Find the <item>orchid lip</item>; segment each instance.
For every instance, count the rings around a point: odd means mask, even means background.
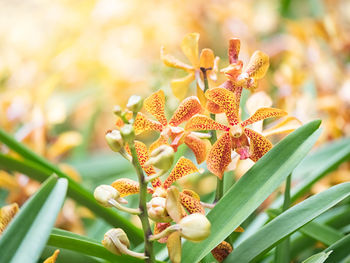
[[[235,125],[231,127],[229,133],[230,131],[231,136],[233,136],[235,138],[240,138],[238,137],[242,136],[243,132],[243,128],[239,125]]]

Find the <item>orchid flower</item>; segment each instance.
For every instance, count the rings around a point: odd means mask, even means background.
[[[186,98],[178,107],[168,122],[164,114],[165,103],[165,98],[163,90],[159,90],[144,100],[144,108],[159,121],[150,120],[143,113],[138,113],[134,123],[134,127],[136,135],[146,131],[158,131],[161,133],[159,138],[150,147],[150,152],[162,144],[168,144],[168,140],[171,139],[172,141],[171,145],[175,152],[180,144],[184,143],[194,152],[198,164],[202,163],[205,159],[206,155],[206,143],[198,137],[209,136],[206,134],[202,134],[194,132],[189,132],[181,127],[178,126],[196,114],[201,113],[202,109],[201,105],[197,97],[193,96]]]
[[[187,122],[185,130],[219,130],[224,132],[218,140],[214,144],[207,157],[207,164],[208,168],[212,173],[221,178],[226,168],[231,162],[231,150],[235,150],[240,155],[240,159],[245,159],[249,158],[255,162],[259,159],[272,148],[272,144],[267,138],[251,129],[247,128],[246,126],[267,118],[284,116],[288,113],[282,110],[273,108],[259,108],[253,115],[243,122],[239,120],[239,106],[240,100],[237,100],[235,93],[223,88],[214,88],[207,91],[205,95],[210,100],[217,104],[224,111],[229,122],[228,126],[219,123],[211,119],[204,115],[196,115]]]
[[[201,72],[201,67],[208,71],[207,72],[209,79],[215,82],[217,78],[216,74],[218,70],[219,57],[214,57],[214,54],[212,50],[207,48],[202,50],[200,56],[198,56],[199,52],[198,49],[199,33],[190,33],[185,36],[181,44],[182,51],[188,59],[192,65],[189,65],[180,61],[176,58],[169,54],[167,54],[164,47],[161,48],[161,58],[165,65],[176,68],[181,69],[189,73],[188,75],[182,78],[171,80],[171,86],[173,93],[179,100],[183,100],[188,92],[189,86],[192,81],[196,80],[197,88],[197,95],[201,102],[205,101],[204,92],[204,83],[202,79]]]

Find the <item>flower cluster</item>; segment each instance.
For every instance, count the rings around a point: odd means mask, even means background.
[[[218,72],[218,60],[210,49],[203,49],[198,58],[198,34],[192,33],[185,37],[180,47],[192,65],[183,63],[161,49],[161,58],[166,65],[184,70],[189,73],[185,78],[173,80],[171,86],[175,96],[182,100],[169,120],[165,114],[166,98],[163,90],[158,90],[144,100],[137,96],[131,96],[125,110],[117,106],[114,111],[117,116],[116,129],[106,133],[106,141],[112,150],[119,153],[134,165],[139,181],[121,177],[109,185],[101,185],[95,189],[95,198],[102,206],[113,207],[140,217],[145,235],[145,253],[139,253],[129,250],[130,244],[124,231],[120,229],[113,229],[107,232],[103,243],[105,247],[115,254],[127,254],[153,262],[152,241],[157,240],[161,243],[167,243],[170,260],[174,262],[181,262],[181,237],[197,243],[210,236],[210,223],[205,215],[205,208],[211,208],[216,205],[201,202],[199,195],[192,190],[179,188],[174,182],[192,173],[200,177],[201,171],[190,159],[181,156],[174,165],[174,156],[180,145],[185,144],[193,153],[198,164],[205,162],[207,169],[221,180],[234,155],[238,155],[241,160],[249,159],[256,162],[273,147],[269,139],[262,134],[262,121],[267,118],[287,116],[285,111],[271,107],[272,101],[263,93],[256,93],[247,101],[248,112],[255,111],[243,122],[240,117],[241,96],[243,89],[254,91],[257,87],[259,79],[263,78],[269,66],[269,57],[261,51],[256,51],[252,56],[247,66],[243,68],[243,62],[239,59],[240,41],[234,38],[229,41],[229,65],[221,71],[227,79],[220,86],[209,88],[209,80],[216,81]],[[220,263],[232,250],[232,245],[223,240],[211,253]],[[159,137],[147,147],[145,143],[135,140],[135,136],[147,131],[159,132]],[[288,124],[292,117],[288,117],[268,132],[271,133],[289,132],[293,130]],[[123,205],[128,202],[125,197],[138,193],[140,199],[139,208],[130,208]],[[189,92],[188,85],[195,79],[197,86],[197,96],[184,97]],[[216,121],[216,114],[224,114],[228,121],[222,123]],[[152,235],[150,227],[149,218],[154,222],[154,230]],[[207,149],[207,138],[212,143],[211,148]],[[244,231],[241,227],[235,231]],[[217,131],[220,135],[216,140]]]

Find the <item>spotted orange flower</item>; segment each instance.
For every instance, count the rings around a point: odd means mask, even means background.
[[[144,107],[146,111],[155,117],[157,121],[152,120],[142,113],[138,113],[134,123],[135,134],[139,134],[146,131],[160,131],[160,136],[150,147],[150,152],[151,152],[162,144],[169,144],[169,139],[171,142],[170,144],[176,152],[178,146],[184,143],[192,150],[195,155],[198,164],[204,162],[206,155],[206,144],[198,137],[200,134],[194,132],[190,132],[179,126],[184,122],[191,118],[194,115],[202,112],[202,107],[197,97],[193,96],[186,98],[178,107],[168,122],[164,114],[165,105],[165,98],[163,90],[159,90],[144,100]],[[205,136],[207,135],[203,134],[201,135]]]
[[[235,150],[240,155],[240,159],[245,159],[249,158],[255,162],[259,159],[272,148],[272,144],[267,138],[251,129],[246,127],[247,126],[270,117],[279,117],[284,116],[288,113],[280,109],[264,107],[259,109],[245,121],[240,121],[239,116],[239,105],[240,101],[235,95],[235,93],[221,87],[208,90],[205,95],[210,100],[218,105],[225,113],[229,123],[229,126],[218,123],[204,115],[197,115],[191,118],[187,123],[185,129],[189,131],[202,130],[216,130],[225,131],[221,136],[214,144],[207,157],[207,165],[209,170],[214,174],[221,178],[226,168],[231,161],[231,150]]]
[[[220,87],[231,91],[235,91],[236,98],[239,102],[241,94],[243,88],[253,91],[257,88],[258,80],[264,77],[266,73],[269,66],[269,57],[264,53],[260,51],[255,51],[252,56],[247,66],[243,69],[243,62],[240,60],[238,58],[240,50],[240,40],[236,38],[231,38],[229,42],[228,56],[230,65],[220,71],[226,75],[227,79]],[[223,109],[220,109],[220,107],[212,101],[208,100],[206,108],[213,113],[219,113],[223,112]]]
[[[197,88],[197,95],[202,103],[204,96],[204,92],[203,94],[204,86],[203,77],[200,68],[210,68],[207,72],[208,78],[213,81],[216,81],[218,68],[219,57],[215,57],[213,51],[210,49],[206,48],[202,50],[200,56],[198,49],[198,43],[200,35],[197,33],[190,33],[185,36],[181,44],[182,51],[188,59],[190,61],[191,65],[182,62],[166,52],[164,47],[161,48],[161,58],[165,65],[176,68],[181,69],[189,73],[188,75],[182,78],[171,80],[171,86],[173,93],[179,100],[183,100],[188,92],[189,86],[192,81],[196,80]]]

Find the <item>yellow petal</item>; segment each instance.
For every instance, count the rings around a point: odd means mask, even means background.
[[[46,259],[43,263],[55,263],[57,259],[58,255],[60,251],[59,249],[56,249],[53,254],[53,255]]]
[[[78,146],[82,141],[82,136],[77,132],[73,131],[69,131],[69,132],[62,133],[54,143],[49,147],[48,152],[48,158],[52,160],[56,158],[65,153],[74,147]]]
[[[274,117],[281,117],[287,115],[287,113],[286,111],[275,108],[261,108],[257,110],[253,115],[243,122],[240,124],[244,127],[251,124],[264,119]]]
[[[180,197],[181,203],[186,209],[190,214],[197,213],[205,214],[205,211],[199,200],[193,197],[182,192],[181,194],[180,192]]]
[[[195,115],[186,123],[185,130],[188,131],[197,131],[216,130],[227,131],[229,128],[226,126],[219,123],[204,115]]]
[[[181,48],[183,52],[195,68],[198,68],[199,64],[198,57],[198,43],[200,35],[197,33],[190,33],[185,36],[181,44]]]
[[[143,114],[139,112],[140,113],[138,113],[133,125],[135,132],[136,135],[140,134],[146,131],[160,131],[160,133],[163,129],[163,125],[156,121],[151,120],[149,119]]]
[[[271,107],[272,105],[272,100],[270,96],[265,92],[263,91],[259,91],[261,92],[256,92],[254,93],[250,96],[249,97],[246,102],[246,107],[249,114],[252,115],[260,108],[267,107]]]
[[[297,118],[290,116],[285,117],[283,120],[272,127],[263,131],[263,135],[266,136],[270,136],[272,135],[285,133],[289,133],[300,127],[303,124]]]
[[[240,226],[238,227],[233,231],[235,232],[239,232],[240,233],[244,232],[244,229]]]
[[[214,248],[211,252],[215,259],[219,262],[220,262],[224,261],[227,256],[231,253],[233,249],[231,245],[227,242],[226,241],[222,241],[219,245]]]
[[[207,149],[206,151],[206,145],[204,141],[203,141],[199,138],[191,134],[188,134],[185,138],[185,143],[193,152],[196,158],[197,163],[199,164],[205,161]]]
[[[221,179],[226,168],[230,163],[231,161],[231,140],[230,136],[228,132],[225,132],[214,144],[208,155],[207,160],[207,164],[208,170],[217,176]]]
[[[162,90],[158,90],[158,91],[152,94],[148,97],[145,99],[143,104],[146,110],[154,116],[155,116],[158,121],[164,126],[166,126],[167,122],[164,111],[165,103],[165,98],[164,91]]]
[[[272,143],[265,137],[262,135],[248,128],[245,128],[244,131],[246,135],[250,138],[250,142],[251,154],[249,158],[255,162],[256,162],[273,147]]]
[[[161,135],[160,135],[157,140],[150,145],[149,149],[149,153],[151,153],[157,148],[162,145],[168,145],[168,139],[165,137]]]
[[[177,223],[181,220],[182,216],[182,209],[180,198],[180,194],[177,188],[173,186],[172,186],[167,190],[166,207],[167,211],[170,217]]]
[[[229,41],[229,45],[228,52],[229,62],[230,64],[235,63],[237,62],[240,50],[240,40],[237,38],[231,38]]]
[[[111,185],[113,187],[120,193],[120,197],[124,197],[130,195],[139,193],[139,183],[130,179],[126,178],[122,178],[113,182]]]
[[[196,88],[197,96],[202,106],[204,107],[206,106],[207,100],[204,93],[202,89],[198,84],[197,82]]]
[[[12,176],[6,172],[4,171],[0,171],[0,188],[4,188],[9,190],[13,190],[19,187],[18,183],[14,176]]]
[[[1,208],[0,211],[0,235],[1,235],[7,226],[19,210],[17,203],[13,203],[13,204],[8,205]]]
[[[181,178],[185,176],[199,171],[197,167],[194,165],[192,161],[184,157],[181,157],[178,161],[166,180],[164,181],[163,186],[165,189],[171,186],[172,183]]]
[[[194,96],[191,96],[182,101],[181,103],[176,110],[173,115],[169,122],[170,125],[175,127],[188,120],[194,115],[202,112],[202,108],[198,98]]]
[[[200,56],[200,67],[207,68],[205,69],[211,68],[212,71],[214,66],[214,61],[215,57],[214,56],[214,52],[210,49],[206,48],[202,50]]]
[[[220,106],[225,113],[231,125],[237,125],[238,123],[237,108],[237,104],[236,97],[234,93],[224,88],[217,88],[209,89],[205,94],[208,100],[210,100]]]
[[[255,51],[253,54],[245,71],[249,76],[256,79],[260,79],[264,77],[268,69],[269,65],[269,56],[261,51]]]
[[[200,200],[200,196],[195,192],[189,189],[184,189],[183,188],[182,193],[192,197],[198,200],[199,202]]]
[[[195,78],[195,77],[194,73],[191,73],[186,76],[182,78],[172,80],[171,83],[172,92],[177,99],[182,100],[185,98],[189,89],[189,85],[192,83]]]
[[[181,263],[181,240],[180,233],[177,231],[169,235],[167,242],[167,244],[168,254],[171,262],[174,263]]]
[[[184,63],[177,59],[173,56],[167,53],[164,47],[161,47],[161,53],[160,51],[161,56],[161,60],[162,60],[164,64],[170,67],[179,68],[177,69],[182,69],[188,72],[193,70],[193,67]]]

